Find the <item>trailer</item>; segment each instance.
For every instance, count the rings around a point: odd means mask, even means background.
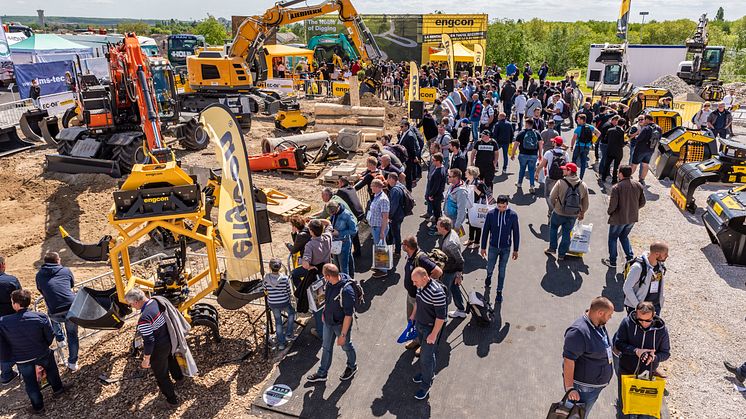
[[[630,87],[648,85],[660,77],[666,75],[676,75],[680,68],[680,64],[686,60],[687,49],[686,45],[625,45],[591,44],[589,51],[589,56],[586,80],[589,87],[595,89],[597,85],[614,86],[621,86],[627,83]]]

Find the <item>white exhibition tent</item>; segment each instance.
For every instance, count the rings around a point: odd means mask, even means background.
[[[11,54],[11,58],[14,64],[25,64],[45,62],[66,61],[76,61],[78,57],[82,59],[93,57],[93,48],[76,43],[65,39],[57,35],[51,34],[37,34],[10,46]]]

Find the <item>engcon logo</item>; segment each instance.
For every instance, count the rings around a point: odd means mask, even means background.
[[[170,198],[168,197],[154,197],[152,198],[147,198],[143,199],[143,202],[146,203],[153,203],[169,201]]]
[[[435,25],[438,26],[452,27],[459,26],[472,26],[476,23],[474,19],[463,18],[463,19],[435,19]]]

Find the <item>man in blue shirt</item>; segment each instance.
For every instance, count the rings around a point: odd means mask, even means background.
[[[500,149],[502,149],[503,161],[503,165],[502,169],[503,175],[506,171],[508,166],[508,153],[510,146],[514,138],[514,126],[507,120],[507,116],[505,112],[500,112],[498,115],[498,122],[492,127],[492,137],[497,143]]]
[[[46,371],[47,379],[53,390],[55,397],[63,393],[64,389],[53,354],[49,347],[53,340],[53,334],[48,317],[44,314],[27,310],[31,302],[31,294],[27,289],[13,291],[11,295],[12,306],[16,313],[0,317],[0,361],[15,363],[24,382],[25,389],[32,405],[31,414],[41,414],[44,410],[43,397],[37,380],[36,365],[41,366]]]
[[[487,269],[487,275],[484,286],[489,290],[494,269],[498,263],[498,282],[495,301],[497,305],[503,301],[502,293],[506,274],[506,269],[512,245],[512,259],[516,260],[518,256],[518,250],[520,242],[519,222],[517,213],[508,207],[509,199],[507,195],[498,195],[497,200],[497,207],[489,211],[486,217],[481,239],[480,256],[488,258]],[[489,237],[489,252],[486,250]]]
[[[317,372],[307,376],[308,382],[325,382],[332,362],[333,349],[336,336],[336,344],[345,351],[347,358],[347,366],[344,372],[339,378],[343,381],[351,379],[357,373],[356,353],[351,341],[351,330],[356,298],[354,286],[348,276],[340,273],[336,266],[332,264],[325,264],[322,270],[326,281],[325,294],[325,306],[323,310],[323,320],[324,326],[321,363]]]
[[[13,291],[21,289],[21,285],[16,277],[6,273],[5,257],[0,255],[0,317],[16,313],[12,306],[11,295]],[[5,385],[10,384],[19,375],[13,369],[13,362],[0,362],[0,384]]]
[[[596,297],[592,301],[589,309],[568,328],[565,333],[563,352],[563,375],[564,387],[566,391],[572,390],[567,398],[585,404],[586,415],[588,415],[601,392],[609,383],[613,375],[613,366],[612,343],[605,326],[614,313],[614,304],[605,297]]]

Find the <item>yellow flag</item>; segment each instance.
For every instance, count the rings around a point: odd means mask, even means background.
[[[628,25],[629,15],[631,4],[631,0],[622,0],[621,4],[620,11],[617,23],[617,37],[623,40],[627,41]]]
[[[452,78],[456,78],[455,69],[455,56],[454,47],[453,43],[449,34],[443,33],[442,36],[442,43],[445,49],[447,56],[447,60],[451,79]]]
[[[409,83],[409,87],[408,94],[409,92],[408,102],[408,115],[412,114],[411,113],[411,100],[419,100],[420,96],[419,89],[419,71],[417,66],[415,62],[411,60],[410,65]]]
[[[261,271],[261,250],[258,244],[252,183],[246,147],[238,122],[228,108],[220,104],[212,104],[200,113],[200,120],[217,150],[217,160],[222,168],[219,204],[218,229],[225,253],[228,280],[244,280]]]
[[[479,69],[481,71],[482,68],[484,64],[483,65],[484,59],[484,49],[480,42],[478,42],[474,44],[474,51],[475,55],[474,62],[475,69]]]

